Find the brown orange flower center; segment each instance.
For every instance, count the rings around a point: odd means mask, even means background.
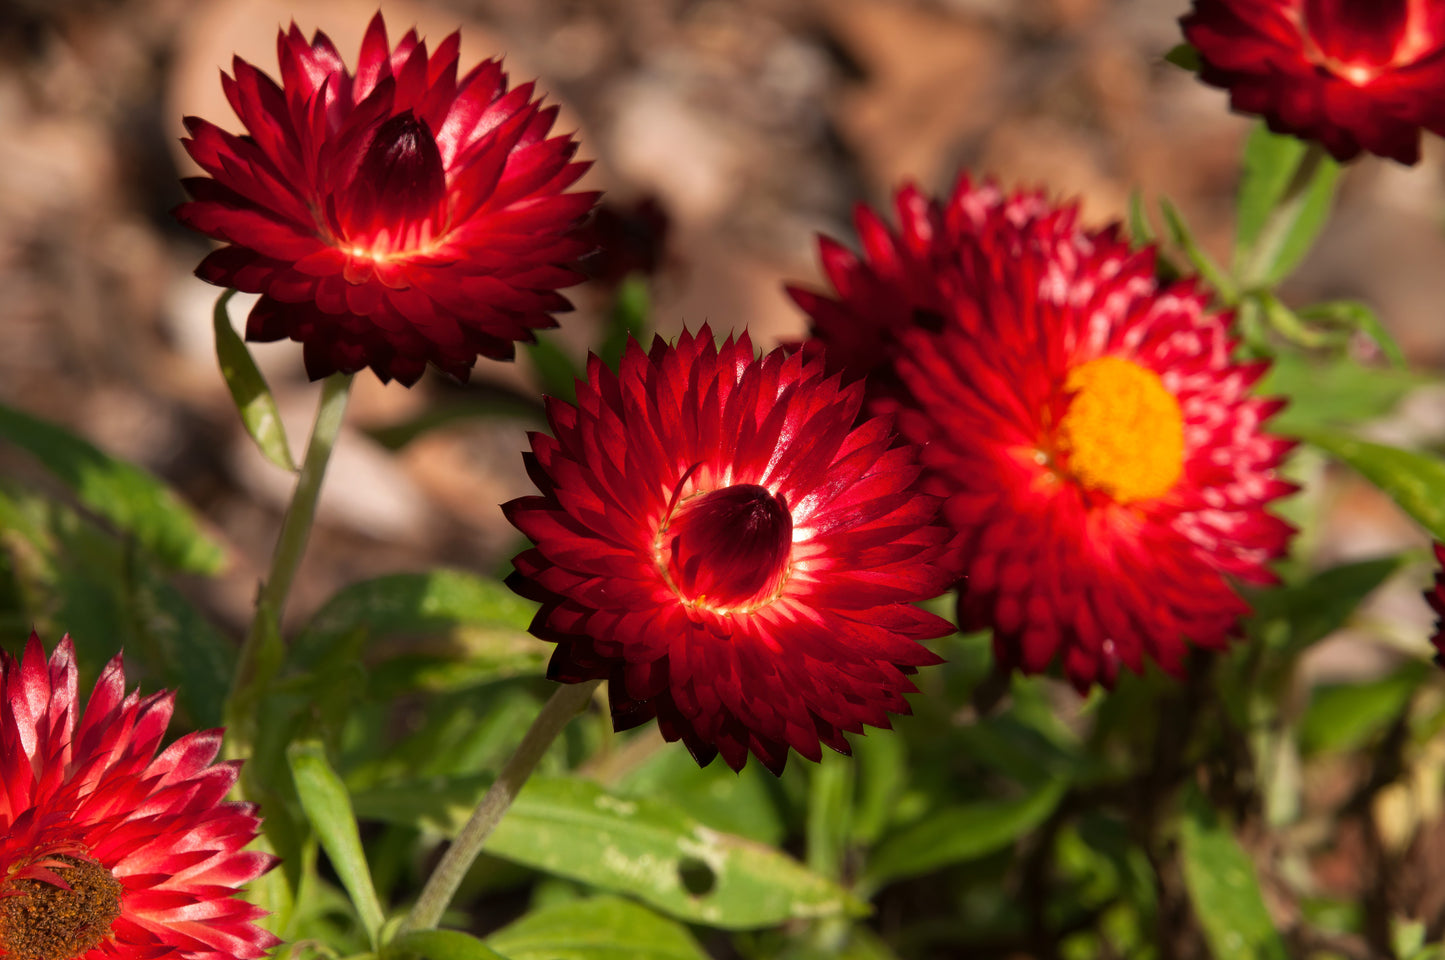
[[[1084,487],[1106,493],[1117,502],[1126,503],[1162,496],[1171,489],[1183,472],[1183,419],[1179,404],[1154,372],[1123,358],[1103,357],[1082,364],[1070,373],[1064,387],[1069,396],[1067,409],[1059,425],[1056,441],[1059,452],[1065,456],[1066,471]]]
[[[679,503],[658,533],[654,557],[667,582],[685,603],[700,605],[719,613],[752,610],[776,597],[786,576],[792,543],[792,517],[785,501],[760,485],[738,484],[696,495]]]
[[[9,960],[73,960],[97,945],[110,933],[111,925],[121,912],[121,885],[106,868],[92,861],[68,856],[57,856],[51,869],[70,886],[66,889],[40,879],[24,878],[13,881],[0,895],[0,954]]]

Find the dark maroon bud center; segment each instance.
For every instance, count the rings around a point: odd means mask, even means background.
[[[393,236],[437,213],[446,194],[445,172],[437,144],[426,123],[409,110],[387,120],[378,127],[360,163],[354,183],[353,211],[355,224],[363,230],[389,229]]]
[[[765,601],[776,592],[787,570],[792,541],[792,518],[785,501],[758,485],[740,484],[705,493],[681,504],[668,523],[664,538],[668,552],[668,573],[678,591],[689,600],[718,607],[732,608]]]
[[[1383,67],[1392,63],[1404,39],[1410,20],[1409,0],[1305,0],[1304,7],[1305,28],[1320,51],[1337,68]]]

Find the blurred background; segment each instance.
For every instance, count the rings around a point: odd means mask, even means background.
[[[412,23],[433,44],[460,27],[463,66],[500,54],[515,83],[537,77],[595,165],[587,179],[624,213],[646,202],[670,224],[652,282],[656,323],[664,333],[708,321],[719,331],[747,327],[766,349],[806,328],[783,283],[817,284],[816,232],[852,241],[851,210],[859,201],[883,208],[905,180],[945,194],[961,169],[1080,201],[1090,226],[1124,216],[1131,189],[1174,199],[1215,257],[1228,258],[1240,149],[1250,123],[1227,112],[1226,97],[1161,59],[1178,41],[1179,0],[462,0],[385,3],[393,43]],[[227,576],[188,585],[220,622],[242,631],[292,479],[261,460],[242,432],[214,362],[210,314],[217,292],[190,275],[208,243],[175,225],[168,211],[183,199],[176,177],[195,172],[178,145],[182,115],[196,114],[238,130],[218,81],[235,53],[274,74],[276,30],[294,19],[306,34],[324,29],[352,63],[375,0],[0,0],[0,401],[75,428],[110,453],[140,463],[173,484],[231,549]],[[488,573],[502,569],[519,543],[495,505],[530,490],[519,456],[529,421],[462,417],[400,445],[389,428],[502,391],[536,395],[529,365],[481,362],[467,387],[432,372],[412,391],[358,376],[347,432],[332,465],[319,524],[290,612],[302,617],[341,584],[383,572],[448,563]],[[1347,172],[1338,210],[1320,245],[1285,291],[1287,299],[1358,297],[1374,305],[1420,371],[1445,364],[1442,144],[1427,138],[1424,162],[1412,170],[1367,158]],[[1327,518],[1312,548],[1321,564],[1424,544],[1424,537],[1373,489],[1342,473],[1326,488]],[[318,390],[304,379],[299,346],[283,343],[255,347],[300,450]],[[1376,432],[1397,444],[1430,444],[1445,436],[1445,403],[1438,388],[1415,391]],[[1373,609],[1419,644],[1429,631],[1421,568],[1376,599]],[[578,358],[597,337],[608,292],[587,284],[568,291],[578,310],[564,319],[559,341]],[[1317,671],[1352,675],[1389,665],[1389,650],[1345,638],[1311,653]],[[44,489],[51,481],[19,452],[0,446],[0,473]]]

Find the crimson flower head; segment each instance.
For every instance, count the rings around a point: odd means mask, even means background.
[[[923,450],[924,488],[944,498],[943,518],[956,534],[952,564],[960,571],[959,629],[993,629],[996,656],[1006,665],[1037,673],[1057,659],[1076,688],[1114,684],[1120,663],[1139,672],[1149,660],[1178,675],[1188,643],[1223,648],[1246,606],[1230,582],[1272,583],[1266,563],[1283,552],[1291,529],[1264,507],[1294,488],[1275,474],[1291,443],[1264,433],[1261,425],[1283,402],[1254,398],[1248,391],[1267,365],[1234,363],[1227,318],[1207,310],[1207,296],[1190,282],[1159,288],[1153,250],[1128,253],[1115,228],[1091,234],[1071,226],[1071,215],[984,219],[979,229],[938,234],[905,286],[876,295],[910,303],[930,296],[945,305],[933,324],[902,323],[886,333],[896,346],[886,372],[896,389],[873,395],[870,410],[897,413],[899,432]],[[850,287],[841,287],[825,322],[815,315],[817,335],[830,343],[838,317],[876,324]],[[908,241],[891,237],[868,248],[875,264],[882,249],[903,250]]]
[[[862,248],[861,257],[830,237],[819,236],[820,262],[837,298],[801,287],[788,287],[789,296],[810,316],[812,337],[825,344],[830,373],[841,373],[846,382],[866,377],[870,397],[897,392],[893,366],[901,351],[901,337],[912,328],[939,332],[959,281],[956,251],[962,246],[983,237],[1003,251],[1038,242],[1057,250],[1061,260],[1069,260],[1072,247],[1086,248],[1102,260],[1106,251],[1116,264],[1123,262],[1130,249],[1117,230],[1086,232],[1078,226],[1077,205],[1051,206],[1040,191],[1005,192],[993,181],[976,182],[964,172],[949,197],[939,202],[910,184],[897,191],[894,206],[899,227],[895,232],[869,207],[859,204],[854,211],[855,226]]]
[[[222,86],[248,134],[237,137],[200,118],[186,117],[186,149],[208,175],[183,181],[193,200],[175,210],[181,222],[226,244],[203,260],[196,274],[212,283],[262,295],[249,316],[245,335],[252,341],[300,341],[307,373],[313,378],[370,367],[382,379],[414,384],[428,362],[463,380],[479,355],[510,360],[517,340],[532,341],[534,329],[556,325],[549,313],[571,308],[557,290],[581,279],[568,265],[590,249],[573,229],[595,203],[595,193],[564,193],[588,166],[571,160],[577,145],[569,136],[548,137],[558,109],[534,102],[531,82],[510,90],[498,60],[487,60],[457,79],[459,34],[448,35],[431,55],[412,30],[392,49],[380,12],[367,29],[355,74],[346,68],[329,37],[318,31],[308,44],[294,24],[277,37],[281,84],[238,57]]]
[[[192,960],[254,960],[279,942],[253,923],[263,911],[237,897],[239,888],[272,867],[274,857],[242,849],[256,836],[259,822],[253,805],[223,800],[238,776],[239,763],[212,764],[220,745],[220,731],[188,733],[157,754],[172,712],[172,694],[128,695],[119,655],[105,667],[82,713],[77,694],[77,672],[71,640],[65,637],[47,662],[39,639],[33,633],[19,661],[0,651],[0,895],[0,956],[10,960],[140,960],[174,955]]]
[[[1202,81],[1229,91],[1234,110],[1263,116],[1272,130],[1321,143],[1338,161],[1349,161],[1365,151],[1409,165],[1419,160],[1419,131],[1445,132],[1445,5],[1433,0],[1194,0],[1193,9],[1180,20],[1185,36],[1200,55]]]
[[[623,730],[656,717],[667,740],[682,739],[701,765],[720,755],[734,770],[743,768],[750,750],[773,773],[782,772],[790,747],[811,760],[819,760],[821,743],[847,755],[846,732],[891,725],[887,714],[909,712],[904,694],[915,690],[907,674],[940,660],[918,641],[952,633],[951,624],[911,604],[941,593],[951,580],[938,564],[947,533],[932,523],[939,502],[914,488],[919,469],[912,447],[897,445],[886,418],[853,425],[863,398],[860,384],[842,388],[813,351],[756,358],[746,333],[717,346],[707,325],[670,345],[658,337],[649,352],[630,342],[615,375],[593,356],[575,405],[548,399],[552,435],[534,434],[526,465],[542,494],[506,503],[506,516],[537,545],[516,557],[512,589],[542,604],[531,631],[556,645],[548,676],[565,683],[607,678],[614,726]]]

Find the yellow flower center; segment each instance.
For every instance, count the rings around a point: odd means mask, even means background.
[[[1170,490],[1183,472],[1183,419],[1179,404],[1154,372],[1119,357],[1102,357],[1077,366],[1066,379],[1065,390],[1072,395],[1057,433],[1058,450],[1067,456],[1067,470],[1082,486],[1106,493],[1117,502],[1126,503],[1162,496]]]
[[[40,879],[26,878],[15,880],[0,897],[0,955],[10,960],[73,960],[96,946],[110,933],[111,925],[121,912],[121,885],[106,868],[95,862],[67,856],[56,856],[51,869],[69,884],[68,890]]]

